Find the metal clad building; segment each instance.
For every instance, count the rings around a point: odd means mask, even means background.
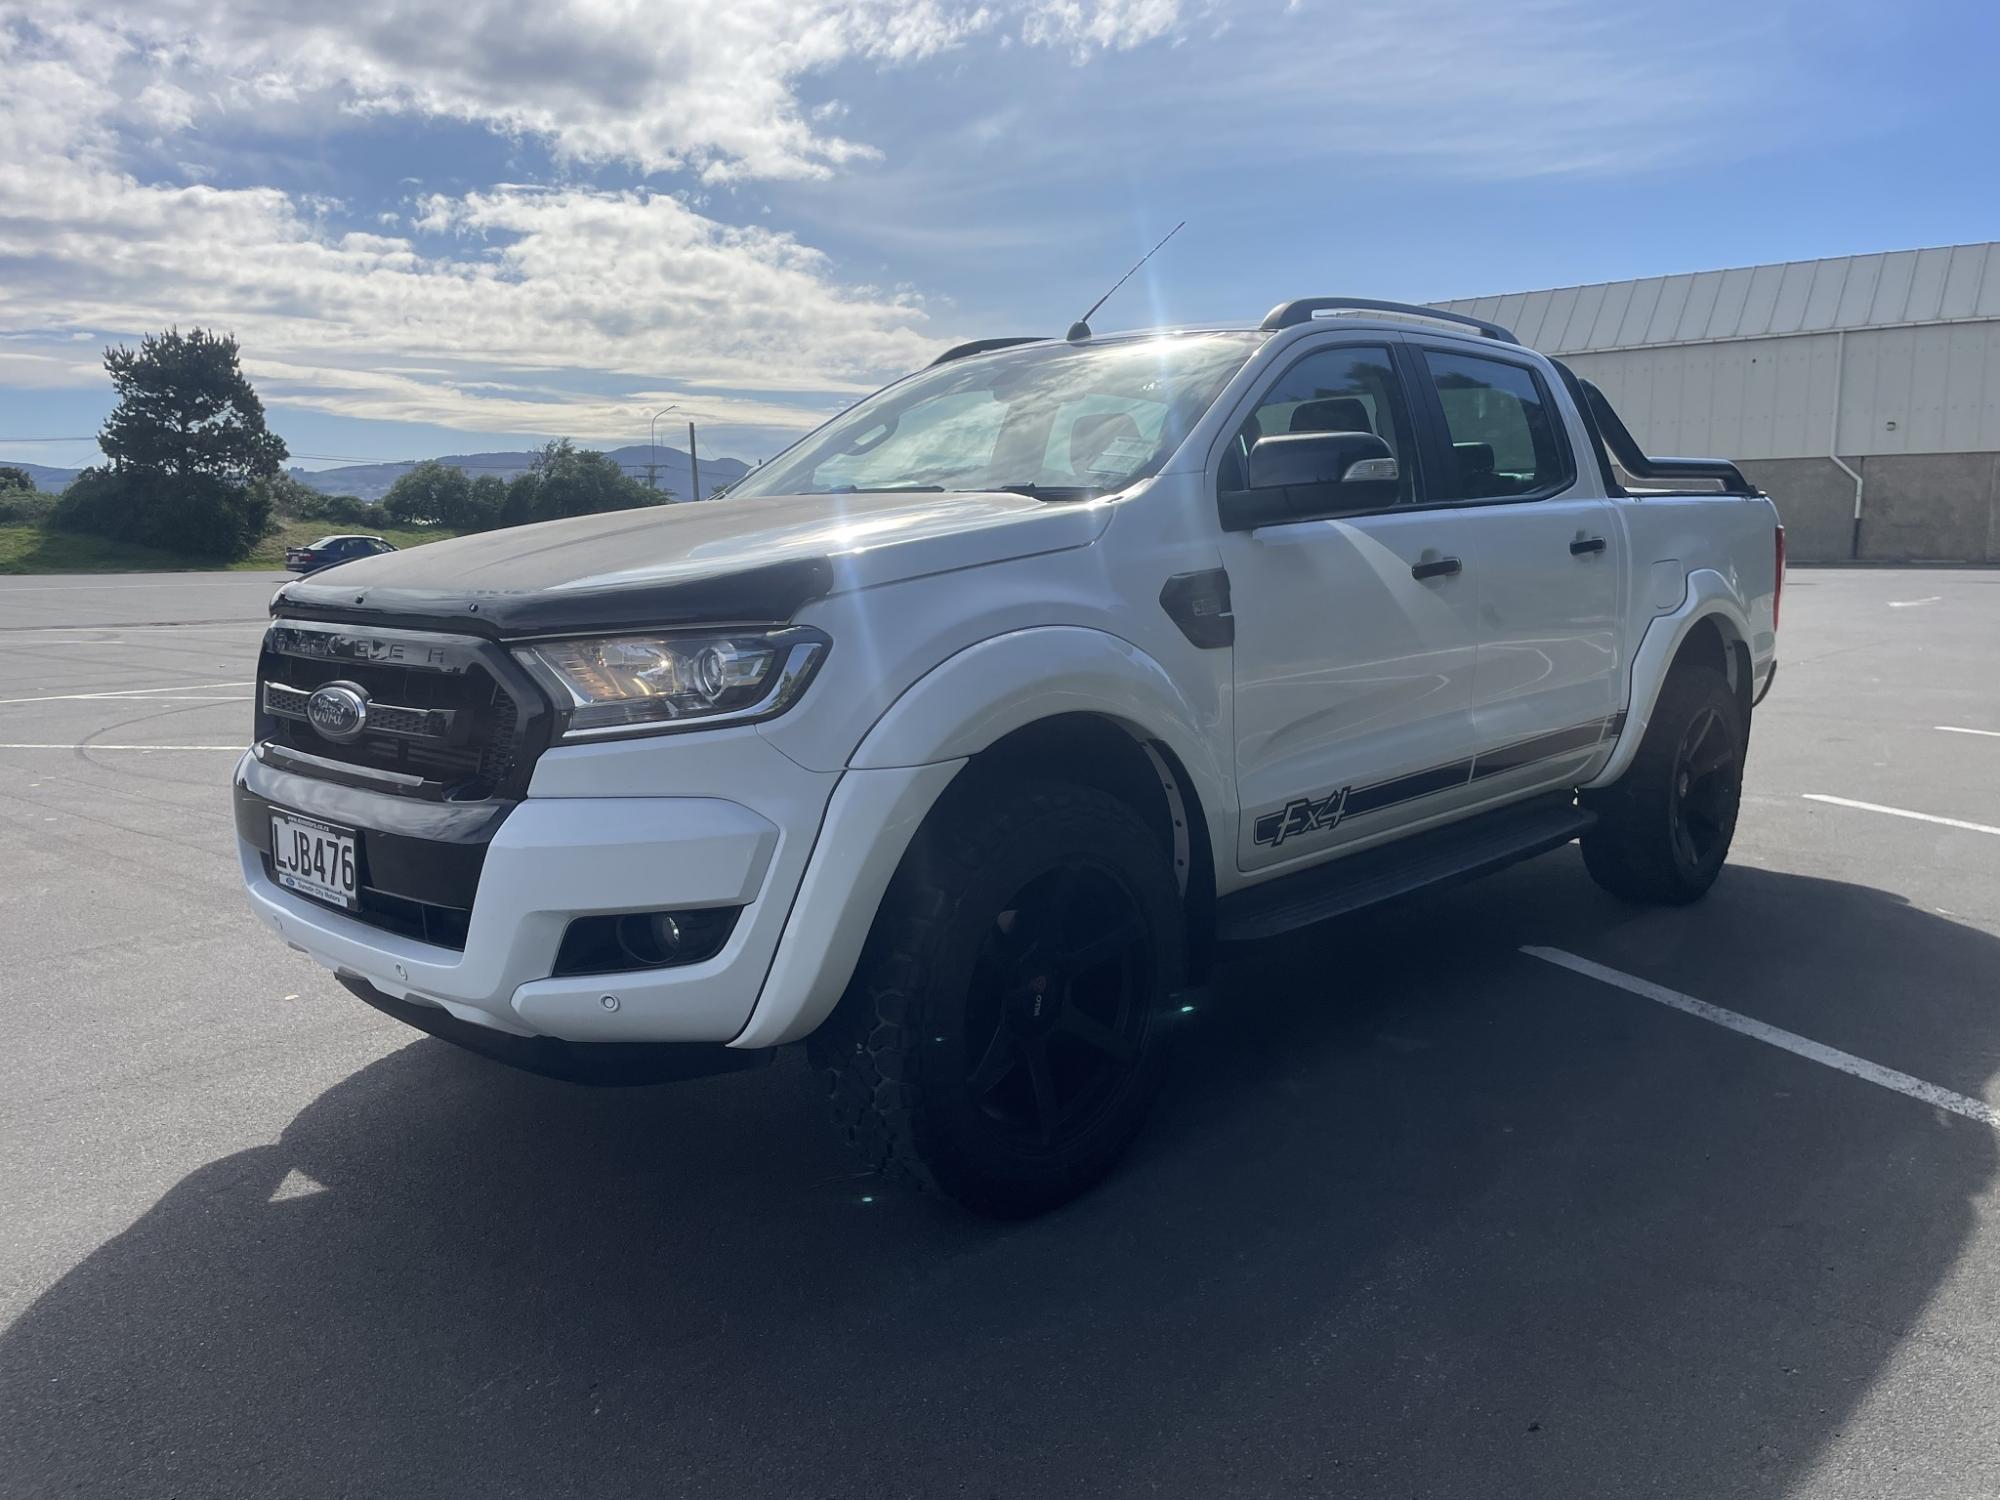
[[[1603,389],[1642,444],[1656,454],[1714,455],[1737,460],[1776,500],[1787,524],[1791,555],[1806,561],[1849,558],[2000,561],[2000,242],[1769,265],[1461,300],[1436,305],[1507,325],[1528,345],[1564,360]]]

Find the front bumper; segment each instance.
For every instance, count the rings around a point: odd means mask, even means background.
[[[715,1043],[608,1042],[580,1043],[539,1036],[521,1036],[469,1023],[437,1006],[393,998],[357,976],[343,972],[336,975],[340,983],[367,1004],[408,1025],[483,1056],[541,1076],[594,1085],[643,1085],[678,1081],[767,1065],[775,1055],[773,1049],[738,1049]]]
[[[755,763],[744,764],[745,801],[720,796],[570,795],[531,797],[518,803],[450,804],[363,790],[276,770],[251,751],[238,766],[235,789],[239,863],[253,911],[286,941],[319,962],[397,999],[440,1008],[461,1022],[499,1032],[583,1042],[728,1042],[743,1029],[758,996],[834,777],[770,774]],[[448,940],[427,924],[400,932],[277,886],[268,868],[270,811],[289,807],[358,832],[364,883],[399,897],[460,908]],[[742,909],[723,949],[705,961],[670,967],[551,978],[564,932],[576,916],[705,907]],[[614,775],[595,778],[605,790],[628,790]],[[588,761],[579,780],[605,765]]]

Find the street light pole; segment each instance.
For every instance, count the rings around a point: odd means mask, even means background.
[[[692,497],[696,502],[703,498],[699,481],[699,465],[696,447],[695,426],[691,419],[688,424],[689,438],[689,452],[691,467]]]
[[[660,416],[677,409],[674,403],[654,413],[649,423],[649,485],[657,491],[657,421]]]

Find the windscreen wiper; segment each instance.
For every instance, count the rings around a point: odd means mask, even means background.
[[[831,494],[908,493],[945,493],[944,487],[936,485],[866,486],[843,485],[834,487],[820,493]]]
[[[984,487],[990,492],[1010,492],[1041,500],[1055,502],[1093,499],[1110,492],[1102,487],[1071,485],[1045,485],[1034,483],[1003,483]]]

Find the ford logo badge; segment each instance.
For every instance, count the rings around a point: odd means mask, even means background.
[[[306,718],[316,732],[327,740],[343,743],[356,739],[366,728],[369,700],[364,689],[349,683],[334,683],[322,687],[311,694],[306,705]]]

